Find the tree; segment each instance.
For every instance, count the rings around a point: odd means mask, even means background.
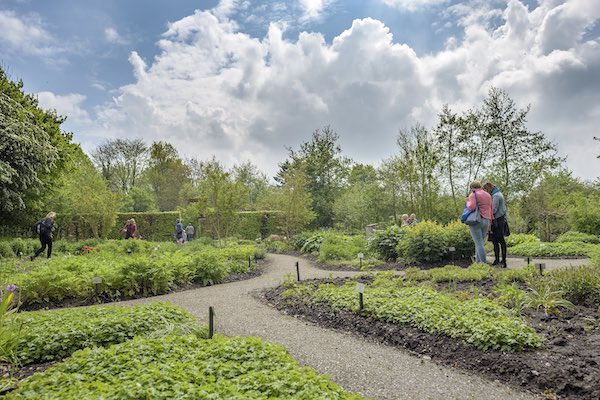
[[[557,156],[556,145],[548,141],[541,132],[530,132],[525,125],[530,106],[523,109],[518,109],[513,101],[505,91],[492,87],[484,101],[482,112],[484,119],[484,127],[487,137],[493,144],[488,157],[491,163],[488,175],[498,182],[505,196],[522,194],[527,192],[543,174],[558,167],[564,159]]]
[[[234,180],[231,174],[225,170],[221,164],[213,158],[210,162],[201,163],[199,173],[200,178],[197,182],[199,195],[192,204],[187,207],[184,213],[189,219],[203,215],[205,218],[206,229],[215,237],[219,239],[225,238],[233,234],[238,220],[238,214],[245,202],[245,187],[241,182]]]
[[[23,93],[23,81],[16,82],[10,81],[1,67],[0,69],[0,216],[4,225],[21,224],[25,221],[31,221],[33,216],[43,211],[41,201],[42,197],[53,189],[53,183],[68,167],[73,154],[81,150],[79,146],[71,142],[72,134],[61,131],[60,127],[65,118],[58,116],[55,111],[44,110],[39,107],[37,99],[32,95]]]
[[[311,207],[315,214],[314,227],[331,227],[333,222],[333,206],[335,199],[344,185],[347,176],[349,160],[341,157],[341,149],[337,142],[339,135],[327,126],[313,132],[311,140],[302,144],[297,152],[289,149],[289,159],[280,165],[280,170],[276,181],[285,184],[285,174],[299,168],[303,171],[307,180],[308,190],[311,194],[312,200]]]
[[[104,178],[109,182],[112,188],[122,191],[127,194],[138,182],[140,177],[147,165],[148,159],[148,148],[142,139],[116,139],[99,145],[92,153],[92,158],[101,171]]]
[[[144,175],[152,191],[156,198],[157,205],[160,211],[168,211],[173,210],[179,205],[179,193],[182,186],[189,181],[188,174],[189,171],[187,167],[179,156],[177,151],[171,144],[164,142],[156,142],[151,145],[150,151],[149,166],[146,170]]]
[[[60,215],[80,218],[96,238],[107,235],[115,226],[118,207],[117,195],[107,188],[105,181],[95,168],[91,161],[82,151],[73,161],[73,168],[56,182],[58,188],[55,195],[47,202],[48,206]]]
[[[354,164],[348,175],[347,185],[336,198],[334,204],[335,222],[335,226],[347,230],[362,231],[367,224],[383,221],[386,217],[386,202],[382,187],[380,187],[376,169],[370,165],[360,164]]]
[[[435,170],[439,161],[436,152],[436,148],[428,131],[422,126],[418,124],[407,130],[400,130],[397,139],[400,153],[394,160],[396,164],[395,169],[398,173],[406,199],[404,203],[409,206],[407,211],[416,212],[420,218],[431,218],[434,211],[434,202],[438,192],[439,185],[435,176]]]
[[[288,237],[300,232],[315,219],[315,214],[309,206],[312,202],[311,195],[308,190],[308,180],[306,177],[302,166],[290,170],[281,174],[282,181],[285,182],[282,186],[271,188],[270,194],[262,198],[261,205],[263,209],[269,209],[281,211],[282,215],[279,220],[281,228]]]
[[[250,162],[247,162],[240,165],[234,165],[231,173],[235,181],[239,182],[245,187],[246,197],[246,204],[244,205],[244,209],[249,210],[256,210],[257,200],[264,194],[268,187],[268,179],[266,175],[258,169],[255,165]]]

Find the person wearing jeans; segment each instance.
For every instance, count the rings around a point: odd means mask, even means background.
[[[484,245],[484,241],[489,231],[493,218],[492,199],[489,193],[483,190],[481,183],[478,181],[474,181],[470,183],[471,192],[467,199],[467,208],[472,211],[475,211],[478,206],[481,216],[481,222],[474,225],[469,225],[470,230],[476,249],[476,262],[487,262],[486,257],[486,253]]]

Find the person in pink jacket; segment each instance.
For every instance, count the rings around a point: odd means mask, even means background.
[[[484,241],[487,236],[489,230],[493,219],[493,203],[490,194],[483,190],[481,183],[478,181],[474,181],[470,183],[471,192],[468,196],[466,206],[473,211],[476,209],[476,201],[479,208],[482,219],[480,223],[473,225],[469,225],[471,233],[476,249],[476,262],[486,262],[486,253],[484,245]]]

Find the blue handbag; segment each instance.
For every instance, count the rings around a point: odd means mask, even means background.
[[[473,211],[469,210],[465,203],[465,208],[461,217],[461,221],[467,225],[474,225],[479,224],[482,220],[481,214],[479,208],[478,202],[477,195],[475,191],[473,191],[474,195],[475,195],[476,207]]]

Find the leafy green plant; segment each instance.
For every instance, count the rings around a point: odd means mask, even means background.
[[[534,257],[556,257],[579,256],[587,256],[599,246],[581,242],[564,242],[560,243],[556,242],[525,242],[512,247],[509,249],[509,253],[515,255]]]
[[[332,232],[328,232],[323,235],[323,239],[319,251],[319,261],[324,262],[331,260],[352,260],[356,258],[358,253],[363,253],[367,251],[367,242],[364,235],[358,235],[352,236],[344,235]]]
[[[302,253],[312,254],[313,253],[318,253],[320,249],[321,244],[323,240],[323,235],[322,233],[318,233],[311,236],[304,241],[304,243],[300,249]]]
[[[455,248],[453,256],[458,259],[463,258],[470,258],[475,252],[475,246],[470,233],[468,226],[457,220],[446,225],[444,228],[445,241],[447,246]],[[447,256],[450,258],[451,254],[448,249]]]
[[[471,300],[461,301],[454,296],[437,292],[433,289],[421,286],[410,286],[404,287],[379,285],[378,287],[366,287],[365,292],[365,307],[362,313],[372,318],[396,324],[409,325],[431,333],[440,333],[463,341],[481,350],[493,349],[505,351],[519,351],[540,348],[544,341],[534,330],[507,309],[488,299],[479,297]],[[333,308],[358,311],[358,303],[354,282],[351,281],[342,286],[327,284],[320,285],[316,291],[311,291],[303,296],[311,296],[315,301],[328,302]]]
[[[566,268],[552,271],[546,275],[548,285],[555,291],[560,291],[566,299],[573,303],[583,305],[600,305],[600,267],[594,266],[582,266],[578,267]]]
[[[16,350],[19,344],[19,338],[21,334],[21,325],[15,322],[11,319],[11,315],[17,312],[18,306],[18,300],[15,294],[18,290],[17,285],[9,285],[2,289],[0,287],[0,363],[16,363],[17,359]]]
[[[520,315],[524,305],[523,301],[525,294],[524,290],[519,289],[515,283],[508,285],[500,283],[494,289],[492,296],[492,300],[498,304],[509,309],[514,310],[517,315]]]
[[[383,230],[374,231],[372,235],[368,240],[368,244],[369,250],[378,255],[385,261],[390,260],[394,260],[398,258],[397,246],[403,236],[403,229],[396,225],[392,225]]]
[[[164,330],[171,325],[195,323],[195,319],[185,311],[168,303],[152,303],[133,307],[113,306],[96,306],[85,308],[45,311],[23,312],[11,316],[12,324],[21,324],[22,328],[15,352],[16,360],[23,365],[35,362],[44,362],[63,358],[71,355],[77,350],[88,347],[105,346],[123,342],[139,335],[146,335],[156,331]]]
[[[600,237],[597,235],[586,233],[579,232],[575,231],[568,231],[558,236],[555,242],[563,243],[564,242],[579,242],[595,244],[600,244]]]
[[[518,245],[522,243],[534,242],[538,242],[540,241],[538,237],[532,234],[524,234],[514,233],[505,238],[506,243],[508,247],[512,247]]]
[[[324,376],[318,374],[311,368],[298,366],[283,347],[254,338],[232,338],[216,337],[210,340],[199,340],[194,336],[170,336],[159,339],[138,338],[106,348],[90,348],[76,352],[63,363],[59,363],[21,383],[16,390],[7,394],[6,399],[40,398],[47,399],[76,400],[88,398],[117,399],[243,399],[314,399],[359,400],[362,396],[350,394]]]
[[[571,302],[563,298],[563,292],[559,290],[553,290],[549,285],[541,284],[534,288],[530,288],[523,297],[523,308],[543,309],[546,314],[559,314],[561,309],[571,309],[574,307]]]
[[[397,247],[398,254],[407,262],[436,262],[442,260],[447,250],[447,245],[443,227],[437,223],[432,221],[423,221],[413,227],[406,228],[404,235]]]

